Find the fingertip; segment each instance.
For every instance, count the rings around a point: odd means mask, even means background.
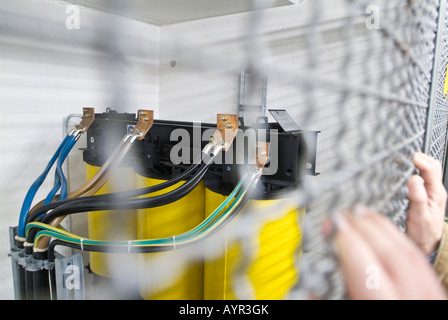
[[[350,224],[349,220],[350,212],[335,212],[329,216],[329,218],[324,221],[323,229],[323,233],[325,238],[331,245],[338,255],[344,249],[354,236]]]
[[[408,193],[408,197],[412,198],[421,199],[425,198],[427,197],[422,197],[426,195],[425,183],[424,179],[421,176],[417,175],[413,175],[409,180],[407,184]]]
[[[323,221],[322,226],[321,225],[322,230],[321,230],[323,235],[326,240],[329,240],[333,238],[338,234],[348,229],[348,224],[346,216],[348,214],[345,212],[335,212],[331,214]]]
[[[442,165],[440,161],[424,153],[419,152],[414,154],[414,157],[413,162],[416,168],[423,173],[426,172],[431,172],[431,174],[437,174],[441,173],[442,169]]]
[[[354,207],[352,212],[355,217],[367,217],[373,215],[375,215],[377,212],[361,204],[359,204]]]
[[[335,225],[330,217],[329,217],[325,219],[322,224],[322,233],[325,239],[329,239],[335,232]]]
[[[424,161],[431,161],[432,158],[426,154],[422,152],[415,152],[413,159],[413,161],[414,163]]]
[[[420,186],[424,186],[424,182],[425,183],[422,177],[418,175],[414,175],[410,177],[407,184],[408,188],[418,187]]]
[[[341,232],[347,231],[350,227],[349,222],[347,219],[347,214],[348,216],[349,212],[337,212],[334,216],[334,220],[336,228],[339,231],[343,231]]]

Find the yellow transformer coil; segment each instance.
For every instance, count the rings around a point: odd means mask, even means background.
[[[139,254],[139,261],[140,293],[143,298],[149,300],[203,300],[203,261],[189,261],[179,253],[180,249],[172,251],[155,253]],[[170,204],[158,207],[138,210],[138,239],[155,239],[175,236],[191,230],[204,220],[204,186],[202,181],[192,192],[185,197]],[[137,175],[137,184],[138,188],[152,187],[166,181]],[[169,192],[182,185],[183,181],[171,187],[151,194],[151,197]],[[169,264],[161,267],[153,267],[152,262],[159,258],[166,258]],[[185,267],[180,273],[172,274],[171,263],[179,266],[185,263]],[[163,279],[163,286],[154,285],[153,280]]]
[[[88,230],[89,238],[97,240],[105,240],[114,241],[135,239],[137,235],[136,224],[136,210],[118,210],[116,211],[104,211],[92,212],[88,214]],[[94,273],[103,277],[114,278],[118,275],[128,274],[137,270],[137,259],[134,255],[111,253],[104,253],[90,252],[90,268]],[[103,187],[96,193],[96,195],[131,190],[135,189],[135,177],[133,168],[127,167],[120,167],[115,170],[113,175]],[[100,168],[86,163],[87,179],[93,177]]]
[[[302,229],[305,209],[292,208],[280,213],[273,212],[272,219],[262,221],[257,233],[251,243],[252,255],[242,254],[242,246],[238,242],[225,239],[221,244],[223,253],[218,257],[207,258],[207,252],[204,268],[204,300],[232,300],[246,298],[238,295],[235,285],[238,283],[250,287],[245,289],[245,294],[250,293],[249,299],[268,300],[278,300],[286,298],[289,291],[297,282],[299,278],[298,266],[301,256]],[[210,215],[225,199],[226,197],[207,188],[205,192],[206,202],[206,216]],[[246,205],[255,210],[275,210],[275,205],[278,200],[250,200]],[[241,278],[236,279],[237,269],[244,265],[245,278],[249,280],[245,283],[241,283]],[[231,224],[226,228],[232,228]],[[246,259],[243,263],[242,259]]]

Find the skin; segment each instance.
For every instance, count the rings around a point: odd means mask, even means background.
[[[386,217],[365,208],[356,208],[356,214],[351,213],[339,214],[336,220],[337,225],[334,240],[334,244],[339,258],[341,269],[346,281],[347,292],[351,299],[360,300],[419,300],[426,299],[433,300],[446,298],[444,291],[438,280],[434,270],[426,260],[421,250]],[[376,282],[378,286],[372,287],[368,285],[369,277],[373,274],[372,269],[377,277]]]
[[[363,207],[358,207],[349,213],[338,214],[332,226],[326,225],[324,229],[325,234],[331,229],[336,230],[333,241],[338,255],[342,272],[345,278],[348,296],[353,299],[397,300],[448,299],[433,268],[425,258],[436,250],[443,235],[444,221],[447,198],[447,193],[442,181],[442,166],[438,161],[422,153],[415,153],[414,164],[420,174],[411,177],[407,186],[409,192],[408,196],[410,203],[408,211],[407,230],[405,234],[400,232],[388,218]]]
[[[422,153],[415,153],[414,164],[421,174],[412,176],[407,185],[409,193],[408,197],[410,201],[410,205],[408,211],[407,230],[407,234],[423,252],[425,255],[429,255],[435,251],[442,237],[443,232],[445,212],[447,199],[447,193],[442,181],[442,167],[440,162]]]

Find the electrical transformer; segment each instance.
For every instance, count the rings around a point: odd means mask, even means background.
[[[316,151],[318,131],[302,130],[289,116],[285,110],[269,110],[276,121],[270,124],[267,117],[258,117],[256,123],[246,126],[242,117],[230,114],[218,114],[216,123],[198,123],[154,119],[152,111],[140,110],[135,114],[112,111],[97,113],[85,108],[82,121],[64,140],[45,171],[31,187],[23,206],[18,227],[11,227],[11,254],[17,299],[85,299],[85,264],[79,252],[89,251],[88,271],[92,273],[97,286],[108,281],[112,282],[120,275],[126,275],[141,299],[166,300],[284,299],[299,279],[303,220],[307,209],[296,206],[293,190],[306,187],[305,176],[316,176]],[[61,165],[81,134],[87,134],[87,144],[83,154],[86,170],[86,184],[74,191],[68,191]],[[66,216],[88,212],[88,236],[82,237],[62,228],[59,224]],[[52,165],[56,165],[55,186],[47,198],[32,206],[35,194]],[[58,246],[72,248],[73,256],[64,256],[58,250]]]

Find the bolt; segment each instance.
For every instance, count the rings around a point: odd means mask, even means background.
[[[232,124],[231,123],[227,123],[225,126],[227,127],[225,128],[231,128],[232,126]]]
[[[227,117],[225,116],[221,116],[220,119],[222,121],[226,121],[227,119]]]

